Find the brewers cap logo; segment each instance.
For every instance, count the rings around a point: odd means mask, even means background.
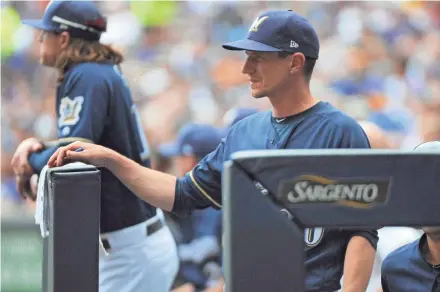
[[[357,179],[347,178],[335,180],[320,176],[312,175],[304,175],[292,180],[288,180],[281,183],[280,190],[280,197],[283,202],[287,204],[296,204],[319,203],[336,204],[354,208],[368,208],[378,204],[382,204],[386,202],[390,186],[390,179]]]
[[[249,32],[254,31],[252,32],[257,32],[260,25],[267,19],[268,19],[268,16],[263,16],[265,17],[258,18],[254,21],[249,30]]]

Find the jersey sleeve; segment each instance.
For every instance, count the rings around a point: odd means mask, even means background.
[[[390,290],[387,278],[389,274],[388,269],[389,271],[389,262],[386,257],[382,263],[381,272],[381,284],[383,292],[389,292],[392,290]]]
[[[323,122],[322,126],[320,127],[320,131],[316,133],[318,137],[323,137],[323,139],[314,139],[317,141],[322,141],[318,145],[314,145],[320,148],[341,148],[346,149],[353,148],[364,148],[368,149],[371,148],[368,138],[363,130],[360,125],[354,122],[352,123],[347,123],[339,125],[328,120]]]
[[[216,150],[206,156],[188,173],[183,177],[177,179],[174,205],[172,211],[176,214],[182,216],[188,215],[193,209],[202,209],[211,206],[218,210],[221,208],[221,177],[224,155],[225,141],[223,140]]]
[[[92,71],[83,70],[70,73],[71,74],[65,84],[70,84],[62,92],[58,92],[57,104],[58,128],[58,140],[45,142],[47,149],[38,153],[33,153],[29,158],[30,164],[35,172],[39,173],[47,162],[51,155],[55,152],[58,147],[66,145],[76,141],[81,141],[95,143],[99,141],[108,118],[109,98],[110,92],[103,79],[98,78]]]
[[[109,115],[109,110],[110,90],[104,79],[96,76],[93,71],[89,71],[83,70],[71,76],[70,84],[73,84],[63,92],[57,105],[59,138],[58,141],[61,144],[67,144],[76,140],[80,140],[97,143],[100,139]]]
[[[349,127],[350,131],[345,131],[342,136],[342,148],[367,148],[367,149],[371,148],[371,146],[369,140],[367,136],[361,127],[361,126],[356,123]]]
[[[35,173],[39,174],[47,163],[50,158],[55,152],[57,149],[57,147],[51,147],[51,148],[43,150],[43,151],[35,153],[32,153],[29,157],[28,161],[34,172]]]

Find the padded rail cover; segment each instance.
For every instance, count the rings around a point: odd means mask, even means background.
[[[101,185],[100,172],[96,167],[88,165],[76,163],[48,170],[47,175],[47,189],[46,195],[49,199],[49,236],[44,239],[43,292],[74,292],[83,291],[97,292],[99,284],[98,265],[99,253],[100,199]]]
[[[440,225],[440,153],[435,151],[407,151],[351,149],[320,150],[271,150],[236,152],[231,160],[225,163],[223,176],[224,244],[226,292],[259,291],[293,291],[302,292],[304,287],[304,227],[356,227],[411,226],[415,227]],[[293,219],[286,217],[287,212]]]

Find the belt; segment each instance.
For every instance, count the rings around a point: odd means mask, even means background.
[[[145,233],[145,237],[150,236],[164,227],[165,225],[162,220],[159,219],[159,220],[147,225],[146,228]],[[112,248],[108,239],[106,238],[101,238],[102,245],[106,251],[108,251]]]

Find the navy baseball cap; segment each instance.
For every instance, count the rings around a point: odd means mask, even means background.
[[[302,53],[307,57],[318,59],[319,53],[319,40],[317,34],[312,26],[305,18],[291,10],[270,10],[259,15],[250,28],[246,39],[236,41],[224,44],[223,47],[228,50],[243,50],[267,52],[285,52],[294,53],[298,52]]]
[[[215,127],[208,124],[201,124],[191,123],[184,126],[179,132],[176,141],[159,146],[159,153],[163,156],[167,157],[184,156],[191,156],[193,155],[199,158],[202,158],[216,149],[221,142],[222,137],[220,132]]]
[[[107,21],[102,15],[93,1],[61,1],[49,1],[42,19],[31,19],[23,20],[22,23],[44,31],[56,32],[59,33],[64,31],[68,31],[72,37],[80,38],[92,41],[96,41],[100,39],[101,33],[106,31]]]

